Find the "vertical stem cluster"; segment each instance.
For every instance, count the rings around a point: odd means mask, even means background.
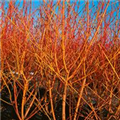
[[[15,113],[20,120],[27,120],[37,116],[43,118],[39,115],[55,120],[60,119],[64,120],[68,119],[73,120],[85,118],[84,119],[110,119],[112,113],[118,119],[120,107],[119,102],[120,93],[119,89],[120,83],[120,47],[120,37],[119,32],[120,18],[119,11],[120,3],[111,1],[102,2],[102,1],[92,2],[88,0],[86,1],[73,1],[69,0],[57,1],[45,0],[34,2],[32,0],[28,1],[24,0],[23,3],[10,0],[10,2],[2,2],[1,11],[1,25],[0,23],[1,31],[1,41],[0,45],[1,49],[1,87],[0,91],[2,96],[1,101],[6,104],[10,105],[15,109]],[[107,111],[106,118],[104,116],[104,111]],[[6,94],[10,97],[4,98]],[[116,103],[112,103],[115,99]]]

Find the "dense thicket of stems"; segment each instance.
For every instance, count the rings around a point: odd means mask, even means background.
[[[45,0],[38,2],[24,0],[21,2],[11,0],[8,2],[6,1],[1,3],[1,44],[1,87],[0,91],[2,96],[1,99],[2,103],[8,104],[14,108],[15,113],[20,120],[25,120],[32,119],[32,116],[44,114],[48,119],[61,120],[76,120],[84,118],[86,120],[101,120],[105,119],[109,120],[113,118],[117,120],[120,118],[120,52],[120,5],[120,1],[110,1],[104,2],[100,1],[96,2],[92,1],[80,1],[75,0],[74,2],[70,0],[60,1]],[[7,97],[7,101],[3,96],[6,91]],[[33,7],[37,5],[40,6]]]

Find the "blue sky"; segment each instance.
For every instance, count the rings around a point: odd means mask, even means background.
[[[112,8],[115,10],[112,16],[114,19],[114,20],[113,22],[111,18],[111,25],[115,23],[114,22],[117,20],[120,21],[120,11],[119,9],[118,17],[115,16],[117,15],[116,8],[117,10],[120,5],[120,2],[117,0],[110,0],[110,3],[108,8],[106,14],[108,14],[107,20],[108,18],[109,20],[109,14]],[[91,23],[92,25],[92,27],[95,22],[96,15],[95,17],[94,13],[96,12],[97,9],[98,11],[98,3],[103,1],[101,0],[89,0],[89,3],[90,15],[92,18],[93,22]],[[83,13],[85,6],[85,4],[87,0],[80,0],[80,2],[79,4],[79,0],[75,0],[77,1],[77,4],[79,7],[78,12],[79,14],[77,18],[79,22],[80,17],[83,17]],[[40,7],[41,5],[42,7],[42,0],[32,0],[32,11],[33,11]],[[17,0],[16,5],[20,4],[19,5],[19,10],[22,9],[23,5],[23,0],[19,1],[21,0]],[[36,22],[37,16],[39,12],[39,11],[40,10],[36,11],[34,15],[30,17],[34,17],[34,22],[35,20],[34,25]],[[8,8],[9,0],[5,0],[5,4],[4,8],[7,10]],[[72,11],[73,0],[69,0],[72,2],[70,2],[71,6],[71,13]],[[58,7],[56,7],[56,15],[57,13],[58,11],[59,13],[58,8]],[[94,35],[95,28],[94,31],[93,30],[90,40],[92,37],[92,35]],[[120,26],[120,22],[119,21],[117,26]],[[106,4],[105,5],[103,11],[100,12],[104,12],[104,11]],[[77,6],[75,8],[76,12],[77,10]],[[56,2],[56,0],[52,0],[54,1],[55,4]],[[104,22],[102,23],[103,25],[104,27]],[[113,32],[110,34],[114,34]],[[26,1],[29,2],[29,0]],[[47,0],[46,0],[47,2],[49,1]],[[115,25],[112,26],[115,27]],[[119,29],[120,29],[120,28],[116,28]],[[11,0],[13,1],[15,0]],[[93,6],[94,4],[94,8]],[[67,5],[67,2],[66,3]],[[87,17],[86,18],[87,20]],[[77,33],[77,30],[76,31]]]
[[[89,0],[89,4],[90,14],[93,18],[93,21],[96,16],[94,16],[95,11],[99,8],[97,7],[99,2],[102,2],[102,0]],[[77,11],[77,7],[78,5],[79,7],[78,11],[79,15],[78,17],[84,16],[83,15],[84,8],[83,10],[84,7],[85,9],[85,4],[87,0],[80,0],[80,3],[79,0],[75,0],[77,1],[77,5],[75,8],[76,12]],[[109,6],[107,10],[107,14],[109,14],[109,13],[113,7],[114,10],[117,9],[119,6],[120,2],[117,0],[110,0],[110,2]],[[42,7],[42,0],[32,0],[32,11],[33,11],[40,7],[41,5]],[[22,9],[23,5],[23,0],[17,0],[16,3],[17,6],[19,3],[19,10]],[[119,20],[120,20],[120,16],[119,14],[118,19],[116,16],[117,12],[115,10],[113,14],[113,16],[114,18]],[[8,5],[10,0],[5,0],[5,7],[7,11]],[[38,15],[39,11],[36,11],[36,12],[33,17],[36,19],[37,18],[36,16]],[[70,0],[71,7],[73,4],[71,3],[74,3],[74,0]],[[58,8],[58,7],[56,7],[56,15],[57,13],[58,11],[59,13]],[[57,0],[53,0],[53,1],[55,4]],[[104,11],[106,4],[105,5],[103,11],[100,12],[104,12]],[[29,2],[29,0],[26,1]],[[47,2],[49,1],[47,0],[46,0]],[[14,1],[16,0],[11,0]],[[72,13],[72,8],[71,11]],[[94,4],[94,8],[93,6]],[[119,13],[120,14],[120,10]],[[66,3],[67,5],[67,2]],[[111,20],[112,22],[112,19]]]
[[[33,10],[37,8],[41,5],[42,5],[42,0],[32,0],[32,8]],[[101,2],[105,0],[89,0],[89,8],[93,7],[92,4],[93,2],[96,7],[98,4],[98,2]],[[85,6],[85,1],[88,1],[86,0],[80,0],[80,2],[79,4],[79,0],[75,0],[77,1],[77,5],[78,4],[81,6],[79,10],[81,10],[82,7]],[[111,4],[113,4],[114,2],[114,5],[118,6],[120,3],[118,0],[110,0],[110,4]],[[19,2],[20,3],[19,8],[22,8],[23,2],[23,0],[17,0],[16,2],[16,6]],[[8,4],[10,0],[5,0],[5,8],[8,8]],[[109,5],[107,12],[109,12],[111,8],[111,6]],[[70,0],[70,4],[73,5],[71,4],[75,1],[74,0]],[[53,0],[53,1],[55,4],[57,0]],[[26,0],[28,2],[31,0]],[[46,0],[47,2],[49,1],[47,0]],[[11,0],[14,1],[16,0]],[[77,10],[77,7],[76,8]],[[57,12],[57,9],[56,10]]]

